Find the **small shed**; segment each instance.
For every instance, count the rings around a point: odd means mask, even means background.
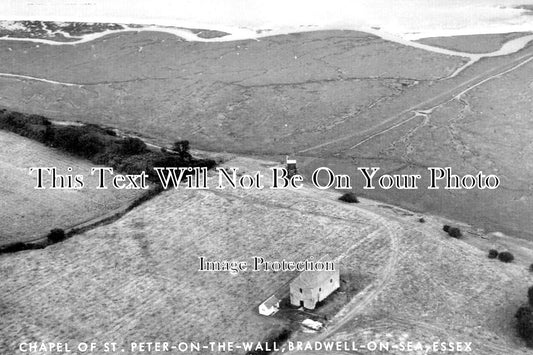
[[[314,309],[317,303],[322,301],[328,297],[332,293],[340,287],[340,274],[338,268],[334,270],[313,271],[309,270],[304,271],[291,281],[290,286],[290,301],[293,306],[300,306],[309,309]]]
[[[259,305],[259,313],[266,316],[270,316],[276,313],[279,309],[279,304],[280,300],[279,299],[276,295],[272,295]]]
[[[287,173],[289,178],[297,174],[298,172],[296,163],[297,163],[295,159],[289,159],[287,155],[286,160],[286,167]]]

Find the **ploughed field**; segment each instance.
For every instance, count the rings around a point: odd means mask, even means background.
[[[35,340],[69,342],[72,349],[79,342],[96,341],[100,349],[105,341],[113,341],[130,353],[129,343],[143,341],[195,342],[222,341],[258,341],[281,326],[279,319],[258,316],[257,306],[296,274],[289,272],[242,271],[234,276],[227,272],[200,272],[198,259],[250,261],[254,255],[269,260],[302,260],[327,254],[336,260],[341,272],[365,281],[363,288],[328,324],[321,333],[294,332],[290,340],[345,340],[363,344],[372,340],[432,342],[437,340],[470,342],[474,354],[521,354],[524,346],[515,335],[513,315],[520,304],[526,300],[527,288],[533,279],[527,268],[533,257],[532,243],[493,238],[490,242],[479,237],[485,235],[465,225],[460,226],[465,236],[463,240],[452,239],[442,231],[442,223],[455,223],[426,215],[424,224],[419,222],[420,215],[364,199],[358,205],[337,201],[338,193],[322,191],[308,185],[299,190],[270,190],[268,178],[265,189],[213,189],[219,177],[211,171],[207,190],[168,190],[148,201],[111,224],[99,227],[42,250],[22,252],[0,256],[0,275],[4,281],[1,289],[0,328],[0,353],[13,352],[19,342]],[[227,161],[225,166],[238,167],[240,172],[266,172],[275,163],[240,158]],[[515,263],[507,264],[485,257],[489,247],[507,248],[516,254]]]
[[[97,182],[97,176],[90,176],[91,163],[85,160],[76,158],[19,135],[0,130],[0,184],[0,244],[29,240],[45,236],[52,228],[61,228],[65,229],[80,223],[102,215],[129,203],[142,194],[142,191],[109,189],[105,190],[96,190]],[[57,167],[58,173],[75,175],[80,174],[84,176],[85,188],[76,190],[37,189],[38,175],[37,170],[30,175],[29,171],[30,167]],[[51,177],[45,172],[43,181],[46,187],[50,187]],[[66,169],[72,168],[71,173]]]

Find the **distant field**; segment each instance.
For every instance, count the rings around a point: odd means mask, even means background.
[[[524,36],[531,33],[517,32],[519,33],[495,34],[469,35],[448,37],[434,37],[424,38],[416,41],[428,45],[469,53],[487,53],[498,50],[506,42],[510,40]]]
[[[215,260],[249,260],[256,255],[272,260],[300,260],[312,256],[317,258],[327,253],[338,260],[341,270],[369,281],[365,288],[331,321],[323,332],[311,334],[296,330],[292,339],[366,341],[380,339],[394,341],[403,338],[427,343],[435,340],[472,342],[473,353],[487,355],[519,354],[522,344],[515,336],[512,319],[516,309],[526,298],[526,290],[533,278],[526,268],[533,257],[531,242],[505,244],[518,259],[509,265],[485,257],[489,247],[504,247],[498,240],[487,241],[468,233],[469,227],[461,226],[465,234],[465,240],[450,239],[442,231],[442,220],[427,215],[423,224],[418,221],[419,215],[400,209],[383,208],[381,204],[366,200],[356,205],[336,201],[339,194],[306,187],[301,190],[189,190],[167,191],[135,209],[113,224],[102,226],[42,250],[0,256],[0,275],[4,281],[0,290],[0,336],[5,342],[0,351],[8,354],[20,341],[31,339],[68,342],[95,341],[101,346],[104,341],[115,341],[129,353],[128,342],[149,341],[237,341],[259,341],[280,324],[278,320],[256,315],[257,305],[295,275],[290,273],[256,272],[249,271],[234,275],[224,272],[198,272],[198,256]],[[226,163],[249,172],[264,171],[272,164],[240,158]]]
[[[0,154],[0,219],[0,244],[27,240],[45,235],[53,228],[65,228],[104,214],[131,201],[141,193],[131,190],[95,190],[96,179],[90,175],[90,169],[93,165],[89,162],[69,156],[29,139],[0,130],[1,149]],[[67,168],[72,166],[72,174],[80,174],[84,176],[86,187],[80,190],[38,190],[34,189],[37,182],[36,172],[29,176],[29,167],[57,167],[59,172],[67,174]],[[46,176],[44,181],[50,184],[50,177]]]

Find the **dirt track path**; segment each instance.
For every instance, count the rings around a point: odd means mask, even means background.
[[[400,243],[398,230],[400,229],[399,224],[389,221],[374,213],[358,207],[358,212],[373,220],[378,222],[382,225],[384,230],[389,238],[391,245],[390,256],[380,275],[374,282],[369,285],[361,292],[355,296],[333,320],[332,325],[328,327],[314,338],[313,341],[322,341],[336,332],[352,319],[356,315],[361,312],[371,303],[375,300],[378,295],[382,292],[395,276],[400,253]]]
[[[384,227],[376,231],[386,231],[392,244],[390,257],[379,278],[354,297],[332,321],[330,325],[311,339],[307,339],[310,343],[334,341],[336,339],[329,339],[340,331],[359,314],[364,312],[367,307],[380,295],[397,275],[396,271],[401,253],[401,245],[400,234],[398,233],[399,225],[397,221],[406,222],[404,218],[391,216],[386,218],[358,206],[353,206],[362,214],[380,223]],[[361,328],[357,332],[389,332],[391,326],[403,326],[432,334],[443,333],[450,333],[450,325],[443,323],[431,323],[413,318],[393,317],[386,320],[373,323],[371,327]],[[482,343],[472,344],[473,353],[487,355],[500,355],[504,354],[515,355],[529,354],[531,352],[526,348],[510,348],[492,338],[486,338]],[[411,222],[412,227],[422,232],[427,232],[424,226],[420,226],[418,222]],[[333,351],[329,354],[353,354],[353,352],[343,351]],[[360,352],[369,354],[378,352],[360,348]],[[391,353],[404,353],[399,350],[391,350]],[[311,351],[302,353],[317,354],[318,352]]]
[[[400,235],[401,225],[392,220],[388,220],[378,214],[361,207],[353,205],[345,205],[344,208],[355,209],[362,215],[370,220],[377,222],[380,226],[379,228],[358,241],[350,248],[342,253],[338,258],[342,258],[349,254],[349,252],[358,246],[370,240],[378,233],[386,233],[391,245],[390,248],[389,258],[378,277],[362,291],[355,296],[333,319],[330,325],[310,341],[322,341],[334,334],[346,324],[352,320],[356,315],[360,313],[380,295],[395,277],[400,254]],[[310,193],[305,190],[297,190],[299,193],[306,194]],[[331,204],[331,200],[321,197],[320,199]],[[314,198],[317,198],[315,194]]]

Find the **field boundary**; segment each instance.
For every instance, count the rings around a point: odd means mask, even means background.
[[[156,196],[164,190],[157,185],[153,188],[152,188],[142,195],[135,199],[131,202],[105,214],[79,223],[65,229],[65,239],[58,241],[61,242],[74,236],[100,226],[114,222],[136,207]],[[43,249],[58,242],[51,242],[48,237],[48,231],[47,233],[35,238],[25,241],[13,242],[0,245],[0,254],[12,253],[25,250]]]

